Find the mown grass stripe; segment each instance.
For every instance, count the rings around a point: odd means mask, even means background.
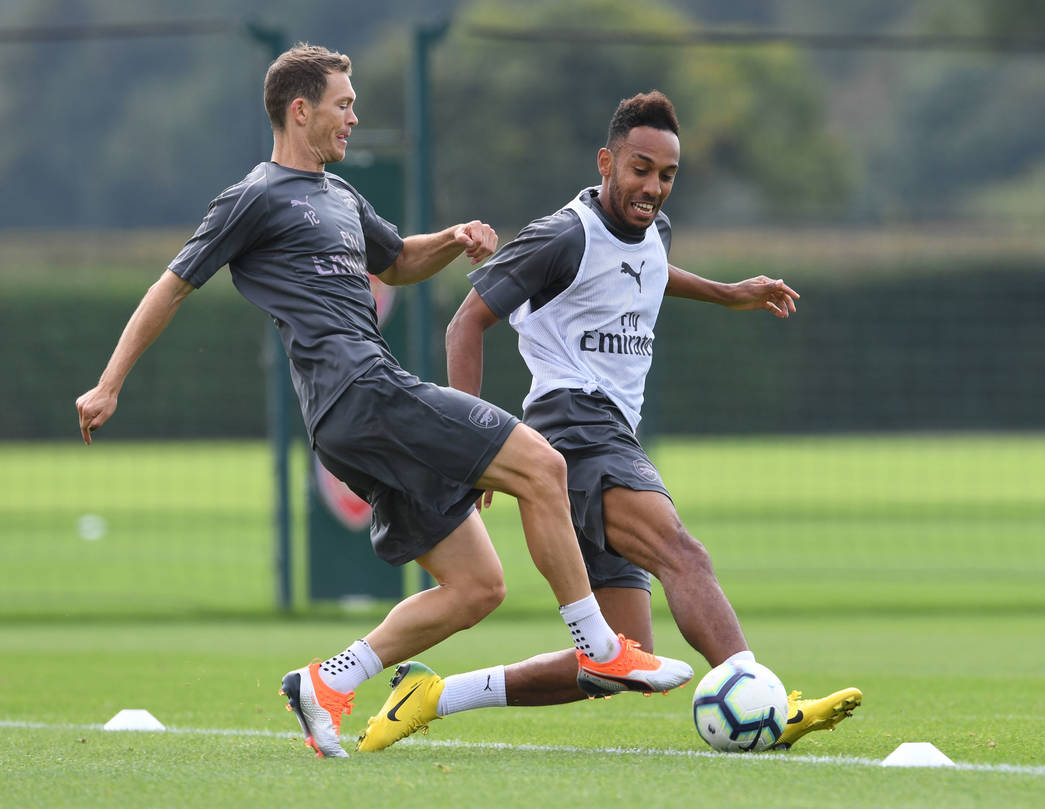
[[[654,756],[715,759],[728,755],[733,760],[748,763],[791,763],[842,766],[881,766],[881,760],[863,757],[798,755],[792,754],[734,755],[701,750],[683,750],[672,748],[585,747],[562,745],[521,744],[497,742],[474,742],[451,739],[429,739],[413,737],[399,743],[406,746],[540,753],[598,753],[606,755],[637,756]],[[243,737],[294,738],[300,734],[292,732],[246,729],[195,728],[167,727],[165,731],[107,731],[112,732],[164,732],[176,734]],[[968,762],[955,762],[954,767],[941,767],[943,771],[966,771],[1041,776],[1045,776],[1045,766],[1002,764],[980,764]],[[59,724],[14,720],[0,720],[0,728],[66,731],[101,731],[105,728],[100,724]]]

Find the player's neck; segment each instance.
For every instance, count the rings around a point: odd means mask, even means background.
[[[311,152],[301,144],[294,143],[291,139],[276,137],[274,144],[271,160],[281,166],[296,170],[312,172],[324,172],[325,166]]]

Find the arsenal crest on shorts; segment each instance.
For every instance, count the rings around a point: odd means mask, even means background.
[[[501,423],[501,418],[499,412],[485,404],[480,403],[476,405],[469,414],[469,418],[472,423],[481,428],[490,429],[498,427]]]

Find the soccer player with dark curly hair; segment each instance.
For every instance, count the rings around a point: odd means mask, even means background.
[[[684,526],[660,475],[636,436],[655,339],[654,327],[664,295],[720,304],[734,310],[765,310],[782,319],[795,312],[798,294],[782,280],[760,276],[729,285],[707,280],[668,263],[672,227],[662,208],[671,192],[680,163],[679,124],[671,100],[657,90],[622,100],[612,117],[605,146],[596,153],[601,185],[584,189],[559,211],[531,223],[481,268],[469,274],[473,285],[446,332],[450,385],[478,396],[482,376],[483,332],[506,317],[518,333],[520,351],[533,377],[524,403],[524,422],[542,434],[566,459],[571,513],[593,591],[612,627],[653,649],[650,574],[660,579],[674,619],[685,640],[712,665],[754,659],[734,610],[717,580],[708,551]],[[648,686],[619,671],[579,681],[571,675],[573,653],[567,650],[443,679],[415,660],[398,667],[389,704],[408,696],[392,722],[385,711],[372,718],[358,748],[379,750],[448,713],[488,706],[557,704],[626,691],[650,692]],[[860,703],[860,691],[850,687],[818,700],[789,699],[789,722],[777,745],[787,747],[810,730],[833,727]]]

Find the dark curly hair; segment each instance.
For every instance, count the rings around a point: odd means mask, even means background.
[[[648,93],[641,93],[621,101],[611,119],[609,126],[606,147],[611,149],[634,128],[645,126],[657,129],[670,131],[679,135],[679,124],[672,102],[660,91],[654,90]]]

